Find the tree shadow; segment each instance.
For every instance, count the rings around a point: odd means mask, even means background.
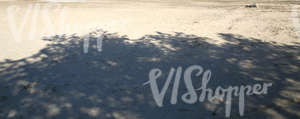
[[[74,34],[70,36],[64,35],[59,35],[43,39],[49,41],[48,45],[35,55],[18,60],[7,60],[0,63],[0,88],[1,92],[0,105],[0,118],[25,118],[40,119],[55,118],[62,119],[92,118],[125,119],[182,118],[210,118],[221,119],[225,118],[224,102],[204,102],[191,105],[183,103],[179,97],[176,105],[170,104],[171,88],[167,92],[163,107],[157,107],[152,96],[149,86],[143,86],[144,82],[148,81],[148,74],[151,69],[158,68],[163,72],[163,79],[158,81],[160,88],[164,82],[171,67],[182,66],[184,69],[192,65],[200,65],[205,69],[212,70],[212,79],[207,86],[213,89],[218,86],[226,87],[268,82],[274,83],[267,95],[254,95],[246,97],[245,117],[240,117],[238,111],[238,98],[234,98],[231,113],[231,118],[299,118],[299,91],[300,45],[281,45],[274,43],[264,42],[259,39],[249,38],[236,34],[219,33],[219,36],[228,42],[220,45],[210,43],[213,39],[179,32],[172,34],[158,32],[154,35],[146,35],[139,39],[134,40],[114,33],[106,33],[103,42],[102,52],[96,51],[96,37],[91,36],[89,53],[83,53],[83,38]],[[183,81],[181,79],[179,92],[179,96],[186,92]],[[201,84],[201,80],[193,80],[193,85],[198,88]]]

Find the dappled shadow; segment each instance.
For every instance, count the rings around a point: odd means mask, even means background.
[[[1,92],[0,105],[0,118],[22,118],[43,119],[50,118],[67,119],[88,118],[135,119],[173,118],[177,119],[186,118],[192,119],[205,118],[225,118],[224,109],[224,102],[209,102],[197,103],[192,105],[183,103],[178,96],[178,105],[170,105],[170,98],[171,90],[169,89],[166,95],[163,107],[158,108],[153,99],[149,86],[143,86],[144,82],[148,81],[148,74],[151,69],[158,68],[162,70],[164,79],[159,81],[160,88],[165,80],[171,67],[181,66],[185,68],[192,65],[200,65],[205,69],[212,70],[212,80],[208,83],[209,88],[234,86],[268,82],[273,84],[267,95],[254,95],[246,97],[245,118],[271,118],[280,117],[293,119],[299,117],[299,91],[300,45],[281,45],[274,43],[264,42],[259,39],[249,38],[235,34],[220,33],[219,36],[228,42],[220,45],[209,43],[214,39],[181,33],[170,34],[158,32],[154,35],[146,35],[139,39],[134,40],[117,34],[106,33],[103,42],[102,52],[96,51],[96,37],[91,36],[90,48],[88,53],[83,53],[83,39],[75,34],[70,36],[63,35],[42,39],[51,42],[37,54],[20,60],[8,60],[0,63],[0,88]],[[237,105],[238,99],[234,98],[231,115],[234,118],[240,118]],[[186,92],[182,79],[181,81],[179,96]],[[193,85],[198,88],[201,84],[200,80],[193,80]]]

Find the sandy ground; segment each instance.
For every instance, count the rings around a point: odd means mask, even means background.
[[[82,4],[78,3],[68,3],[56,5],[49,5],[44,3],[24,2],[19,2],[5,3],[1,4],[1,44],[7,47],[1,47],[0,51],[5,52],[0,55],[0,60],[9,59],[18,59],[30,56],[38,51],[45,46],[46,42],[39,40],[44,36],[49,36],[53,35],[78,33],[82,35],[98,28],[105,30],[112,33],[117,33],[121,35],[126,35],[131,39],[137,39],[149,34],[154,34],[157,32],[171,33],[180,32],[211,38],[219,42],[225,41],[218,37],[218,33],[230,33],[244,35],[242,36],[256,38],[265,41],[272,41],[280,43],[291,43],[300,41],[296,37],[294,28],[291,21],[291,5],[286,4],[282,5],[274,4],[267,4],[263,3],[258,9],[244,9],[245,3],[226,3],[195,2],[191,1],[187,2],[172,2],[168,1],[162,2],[135,2],[103,1],[95,3],[94,2]],[[25,11],[29,9],[28,5],[32,5],[32,12],[30,12],[28,20],[20,33],[12,31],[12,27],[19,27],[24,20]],[[23,12],[9,13],[6,11],[12,5],[17,5]],[[33,16],[34,6],[40,3],[37,14],[37,18]],[[22,36],[21,43],[16,43],[14,36]],[[43,13],[45,6],[49,6],[49,12]],[[8,20],[8,13],[13,17],[11,21]],[[29,22],[36,18],[36,24]],[[30,38],[30,33],[34,34],[34,38]],[[64,12],[63,16],[59,17],[62,10]],[[37,31],[30,32],[33,28]],[[42,16],[46,13],[45,17]]]
[[[91,1],[84,3],[50,3],[30,1],[22,2],[0,2],[0,84],[0,118],[30,118],[34,119],[57,118],[73,119],[84,118],[140,119],[180,119],[184,118],[193,119],[220,119],[224,118],[224,102],[216,103],[203,102],[192,105],[181,103],[173,105],[167,103],[170,98],[166,97],[166,105],[160,109],[156,106],[149,87],[142,84],[148,80],[148,74],[151,69],[156,68],[162,69],[165,78],[170,68],[180,66],[187,67],[194,64],[200,65],[214,73],[210,87],[236,85],[244,85],[267,82],[273,83],[272,88],[268,94],[263,96],[251,96],[247,99],[245,116],[241,117],[238,113],[238,107],[235,102],[231,114],[232,118],[259,119],[271,118],[276,119],[292,119],[299,118],[300,100],[299,94],[300,64],[300,38],[296,36],[297,29],[293,26],[291,13],[293,4],[298,2],[258,2],[258,8],[245,8],[244,5],[251,2],[213,2],[192,0],[188,1],[141,1],[127,0],[125,1]],[[81,37],[94,31],[99,28],[106,31],[102,52],[98,52],[92,47],[87,55],[83,53]],[[14,27],[19,28],[26,17],[26,10],[29,10],[27,22],[24,22],[24,29],[19,33],[11,29]],[[20,36],[20,42],[15,41],[16,36]],[[45,7],[49,7],[48,11],[45,11]],[[186,89],[180,89],[181,93]],[[9,11],[11,7],[14,12]],[[14,9],[14,5],[19,10]]]

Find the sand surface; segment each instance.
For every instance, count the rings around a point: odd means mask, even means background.
[[[149,86],[142,86],[148,79],[148,74],[151,69],[156,68],[162,69],[165,78],[170,68],[181,66],[185,68],[191,65],[197,64],[213,71],[211,87],[235,85],[245,85],[257,83],[272,82],[273,86],[268,95],[258,96],[251,96],[247,99],[245,115],[240,118],[236,102],[231,113],[232,118],[285,119],[292,119],[299,118],[300,100],[299,92],[300,66],[300,37],[295,33],[300,32],[293,24],[292,7],[299,2],[279,2],[259,1],[256,8],[245,8],[246,4],[253,3],[248,1],[205,1],[189,0],[185,1],[157,0],[111,0],[100,1],[92,0],[82,3],[51,3],[43,1],[6,1],[0,2],[0,105],[0,118],[29,118],[36,119],[57,118],[74,119],[85,118],[140,119],[200,119],[220,119],[224,118],[224,102],[209,103],[205,102],[192,105],[181,103],[174,105],[168,103],[170,98],[166,97],[166,105],[159,109],[155,104]],[[102,52],[97,52],[92,41],[91,48],[87,54],[83,53],[82,37],[100,28],[106,31]],[[24,22],[24,26],[21,30],[22,22]],[[200,85],[196,81],[194,85]],[[182,93],[186,89],[180,89]]]
[[[211,38],[220,42],[225,42],[218,37],[218,33],[226,33],[239,34],[247,37],[251,37],[267,41],[273,41],[279,43],[288,43],[298,42],[295,34],[295,30],[292,24],[291,15],[292,8],[290,4],[271,4],[261,3],[257,9],[244,9],[245,3],[237,2],[215,3],[217,2],[196,2],[192,1],[184,2],[177,1],[173,2],[169,1],[159,2],[150,1],[146,2],[136,2],[131,0],[127,1],[103,1],[83,3],[60,3],[56,4],[33,2],[5,2],[0,5],[1,17],[1,41],[2,46],[0,50],[2,52],[0,56],[0,60],[9,59],[18,59],[30,56],[38,51],[45,46],[46,42],[42,41],[42,37],[46,36],[77,33],[82,35],[94,30],[100,28],[111,33],[116,33],[127,36],[131,39],[137,39],[149,34],[154,34],[157,32],[171,33],[180,32]],[[8,9],[14,5],[21,10],[18,12],[8,12]],[[27,21],[24,20],[26,10],[32,10],[28,15]],[[16,40],[16,36],[22,37],[18,44]],[[22,30],[21,27],[23,21],[25,24]],[[13,18],[11,20],[7,19],[9,15]],[[16,31],[12,30],[13,26],[17,28]],[[44,12],[46,7],[49,7],[46,12]],[[37,11],[34,17],[35,10]],[[36,20],[36,22],[31,21]]]

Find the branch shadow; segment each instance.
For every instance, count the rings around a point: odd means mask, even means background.
[[[192,105],[183,103],[178,96],[178,103],[175,105],[169,104],[171,89],[167,91],[163,107],[157,107],[154,101],[149,87],[142,84],[148,80],[148,74],[151,69],[158,68],[162,70],[164,80],[158,80],[160,88],[164,82],[171,67],[175,68],[179,66],[185,68],[196,64],[212,71],[212,79],[207,86],[213,89],[218,86],[226,87],[230,86],[249,85],[257,83],[271,82],[273,85],[267,95],[254,95],[246,97],[246,108],[244,117],[239,116],[238,109],[238,98],[233,99],[231,118],[299,118],[299,109],[300,73],[300,45],[281,45],[274,43],[264,42],[259,39],[249,38],[236,34],[220,33],[219,36],[227,42],[221,45],[212,44],[213,39],[179,32],[172,34],[158,32],[153,35],[146,35],[139,39],[129,39],[125,36],[121,36],[116,33],[105,33],[101,52],[96,51],[96,36],[91,36],[89,53],[83,53],[83,38],[74,34],[69,36],[65,35],[58,35],[44,39],[50,43],[38,53],[26,58],[18,60],[7,60],[0,63],[0,88],[1,92],[0,105],[0,118],[21,118],[44,119],[51,118],[66,119],[89,118],[122,119],[183,118],[210,118],[221,119],[225,118],[225,109],[224,102],[209,102],[197,103]],[[186,92],[182,79],[178,95]],[[192,80],[196,88],[201,85],[201,80]]]

